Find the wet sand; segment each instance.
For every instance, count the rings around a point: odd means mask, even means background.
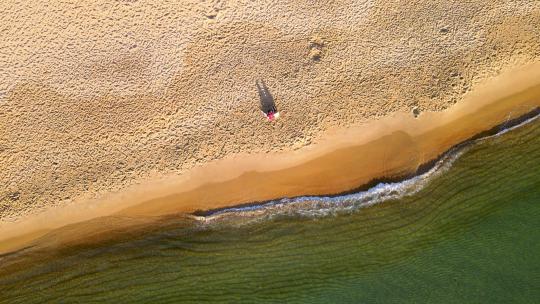
[[[284,197],[311,195],[333,194],[351,190],[378,178],[393,178],[406,176],[415,172],[419,166],[435,158],[453,146],[483,131],[528,112],[540,106],[540,62],[520,69],[508,72],[487,82],[465,96],[464,100],[445,111],[424,113],[415,119],[408,113],[400,113],[352,128],[329,130],[320,143],[297,150],[281,153],[238,155],[197,167],[182,176],[172,176],[127,189],[98,201],[79,202],[69,207],[52,209],[38,215],[28,217],[18,222],[1,224],[0,252],[7,252],[26,246],[53,229],[105,216],[130,217],[139,221],[116,223],[114,227],[145,226],[158,216],[212,209]],[[91,224],[83,225],[84,229],[63,228],[71,231],[65,235],[65,241],[81,240],[90,235],[106,234],[103,223],[98,220]]]

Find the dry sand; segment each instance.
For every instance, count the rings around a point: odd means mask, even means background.
[[[311,145],[336,135],[333,149],[359,143],[392,130],[403,135],[383,161],[407,171],[472,133],[524,110],[539,99],[513,102],[510,108],[488,110],[482,125],[463,130],[444,129],[422,140],[409,138],[420,135],[406,125],[422,120],[432,127],[441,119],[413,119],[413,112],[439,111],[450,107],[493,76],[540,61],[540,2],[536,1],[309,1],[279,1],[177,1],[173,2],[115,1],[89,1],[83,4],[1,1],[0,6],[0,164],[0,221],[5,237],[12,220],[20,224],[52,206],[67,210],[72,219],[82,219],[80,212],[96,215],[111,214],[135,203],[122,199],[124,189],[143,189],[150,181],[177,176],[162,192],[140,191],[138,199],[180,194],[183,181],[192,188],[211,181],[224,181],[250,169],[264,171],[270,163],[286,168],[324,154]],[[295,181],[304,180],[294,191],[287,187],[267,189],[236,187],[235,195],[216,202],[210,194],[194,203],[159,203],[151,210],[134,208],[129,212],[155,214],[177,210],[190,210],[296,193],[324,193],[360,184],[371,177],[398,173],[375,166],[361,178],[351,172],[381,153],[365,151],[357,156],[358,163],[320,187],[304,175],[295,175]],[[273,124],[266,123],[258,112],[255,79],[263,78],[277,101],[283,118]],[[204,166],[212,161],[271,152],[283,152],[282,162],[270,156],[247,158],[242,163],[230,161],[226,171],[215,164]],[[91,213],[79,206],[86,202],[105,206],[104,211]],[[363,125],[363,132],[355,137],[342,135],[341,130]],[[405,124],[382,119],[379,124],[363,124],[397,114]],[[482,98],[471,98],[464,106],[473,109],[482,103]],[[509,87],[490,101],[522,91]],[[311,166],[297,172],[314,172]],[[401,126],[401,133],[387,126]]]

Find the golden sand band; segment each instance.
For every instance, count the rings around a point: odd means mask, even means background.
[[[0,224],[0,252],[7,252],[26,246],[54,229],[109,215],[129,216],[142,219],[125,225],[149,224],[155,216],[212,209],[291,196],[331,194],[347,191],[367,183],[375,178],[402,176],[415,172],[419,166],[435,158],[456,144],[505,121],[518,117],[540,106],[540,62],[517,70],[506,73],[479,87],[467,95],[463,101],[443,112],[425,113],[418,117],[403,113],[344,130],[331,130],[326,133],[325,140],[300,150],[277,154],[253,155],[237,155],[198,167],[181,176],[173,176],[125,190],[121,193],[112,194],[99,201],[80,202],[61,209],[52,209],[42,213],[16,222]],[[67,239],[82,239],[86,234],[95,236],[97,231],[104,232],[102,227],[83,226],[81,230],[74,229]]]

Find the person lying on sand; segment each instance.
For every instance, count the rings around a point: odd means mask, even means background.
[[[270,93],[264,82],[261,80],[257,80],[256,83],[260,99],[260,108],[264,115],[269,121],[273,121],[275,119],[279,118],[279,113],[277,110],[273,96]]]

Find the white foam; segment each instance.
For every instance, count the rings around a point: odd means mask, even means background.
[[[440,160],[428,171],[422,174],[400,182],[392,183],[381,183],[367,190],[345,195],[335,196],[304,196],[292,198],[285,198],[269,201],[263,204],[243,207],[230,208],[202,217],[197,217],[203,224],[220,223],[226,221],[232,224],[245,224],[280,216],[311,217],[320,217],[353,212],[361,208],[369,206],[389,200],[394,199],[399,199],[403,197],[413,195],[419,191],[433,178],[440,175],[449,169],[454,161],[457,159],[466,151],[467,147],[463,147],[448,153]]]
[[[495,134],[491,136],[489,136],[479,139],[480,140],[485,140],[489,138],[497,137],[504,134],[508,132],[516,129],[530,123],[534,121],[540,117],[540,114],[532,117],[516,125],[506,128],[501,129],[500,131]]]
[[[447,152],[431,169],[424,173],[403,181],[392,183],[381,183],[367,190],[345,195],[333,196],[304,196],[293,198],[284,198],[270,201],[258,205],[230,208],[216,212],[208,216],[196,217],[202,224],[226,223],[236,225],[246,224],[281,216],[309,217],[313,218],[354,212],[362,208],[390,200],[398,199],[415,194],[424,188],[430,181],[446,172],[472,145],[467,143],[456,147]],[[536,120],[540,115],[537,115],[515,126],[503,129],[497,134],[479,139],[476,142],[492,137],[499,136]]]

